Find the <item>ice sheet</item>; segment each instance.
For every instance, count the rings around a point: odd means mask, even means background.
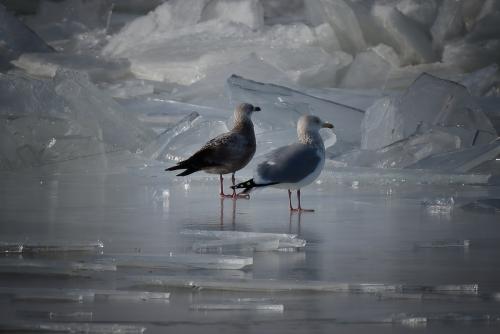
[[[170,254],[169,256],[141,255],[108,255],[113,259],[115,264],[119,267],[135,267],[158,268],[170,268],[207,269],[241,269],[253,264],[253,257],[229,256],[230,255],[189,254]]]
[[[88,73],[90,79],[95,82],[102,81],[114,81],[123,79],[130,74],[130,63],[124,59],[111,60],[86,54],[73,55],[62,53],[23,53],[20,57],[12,61],[15,66],[22,69],[28,73],[36,76],[54,78],[58,69],[64,69],[78,71],[82,71]]]
[[[496,132],[491,123],[479,106],[467,91],[465,87],[454,82],[441,79],[424,73],[410,86],[402,96],[395,98],[383,98],[367,110],[362,126],[362,149],[376,149],[405,138],[413,134],[417,131],[423,131],[433,126],[446,127],[452,128],[457,127],[474,132],[479,131],[481,136],[476,138],[472,143],[463,140],[461,144],[465,147],[472,145],[484,144],[496,138]]]

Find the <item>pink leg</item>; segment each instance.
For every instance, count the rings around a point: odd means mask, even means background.
[[[232,195],[228,195],[224,194],[223,181],[223,177],[221,173],[220,176],[220,197],[223,198],[228,197],[232,197]]]
[[[290,189],[288,189],[289,203],[290,212],[291,211],[295,211],[298,209],[294,209],[292,205],[291,196],[292,193]]]
[[[312,209],[303,209],[301,206],[301,193],[300,189],[297,190],[298,204],[298,211],[300,212],[304,211],[302,212],[314,212],[314,210]]]

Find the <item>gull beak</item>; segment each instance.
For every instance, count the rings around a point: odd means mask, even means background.
[[[259,111],[261,111],[261,108],[256,106],[253,108],[253,110],[254,112]]]
[[[321,127],[324,128],[334,129],[333,128],[335,127],[330,123],[327,122],[323,123]]]

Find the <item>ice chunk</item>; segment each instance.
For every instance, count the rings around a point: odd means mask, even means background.
[[[437,49],[441,49],[444,41],[457,37],[463,34],[465,27],[462,11],[462,1],[452,0],[443,0],[440,5],[436,19],[431,29],[431,33],[433,38],[433,44]]]
[[[124,59],[110,60],[90,55],[70,55],[62,53],[24,53],[17,59],[11,62],[16,66],[24,70],[28,73],[37,76],[53,78],[59,68],[87,72],[91,81],[113,81],[124,78],[129,74],[130,63]]]
[[[57,41],[70,38],[73,35],[95,29],[104,29],[108,26],[113,4],[111,0],[68,0],[61,3],[45,2],[40,2],[38,11],[36,15],[29,17],[26,21],[29,26],[47,41]]]
[[[243,248],[247,247],[261,250],[265,248],[271,248],[265,250],[276,250],[293,248],[296,249],[305,247],[307,241],[297,238],[296,234],[284,234],[268,233],[254,232],[232,231],[199,230],[183,230],[180,234],[215,239],[220,239],[207,242],[202,242],[196,246],[206,246],[199,249],[208,248],[214,248],[231,246]],[[279,242],[271,242],[276,240]]]
[[[493,159],[500,154],[500,140],[498,139],[486,145],[478,145],[474,147],[436,155],[428,157],[412,165],[408,166],[408,168],[424,169],[432,169],[438,171],[444,171],[460,173],[465,173],[485,162]]]
[[[420,242],[416,243],[415,246],[417,248],[457,248],[455,247],[462,248],[469,248],[470,244],[470,240],[434,240],[436,241]]]
[[[231,104],[236,105],[243,102],[251,101],[262,108],[262,112],[253,116],[253,120],[257,127],[263,130],[277,130],[294,128],[296,121],[300,115],[310,113],[318,116],[325,120],[333,123],[336,127],[335,132],[337,138],[337,142],[342,142],[353,145],[359,145],[360,137],[359,127],[363,116],[363,111],[337,102],[317,97],[278,85],[262,83],[246,79],[233,75],[227,80],[228,90],[228,95],[230,96]]]
[[[278,312],[282,313],[284,310],[284,304],[272,304],[250,303],[228,303],[224,304],[220,303],[206,303],[204,304],[194,304],[190,306],[190,309],[198,311],[240,311],[244,310],[251,311],[259,311]]]
[[[455,201],[453,197],[445,198],[447,197],[443,198],[439,198],[428,200],[424,200],[421,204],[426,207],[426,208],[430,213],[435,214],[442,214],[440,213],[448,214],[453,210],[455,203]]]
[[[399,66],[399,58],[392,48],[383,44],[377,46],[366,51],[361,52],[356,55],[353,62],[348,68],[340,84],[340,87],[351,88],[385,88],[385,84],[393,68]]]
[[[95,252],[99,251],[103,249],[104,245],[101,241],[76,241],[54,240],[29,240],[20,243],[24,246],[22,250],[25,253],[36,253],[55,252],[59,252],[63,253],[68,252]]]
[[[376,19],[379,24],[383,27],[385,36],[382,36],[381,40],[386,40],[386,44],[391,46],[399,53],[402,65],[428,63],[437,59],[432,49],[432,45],[430,40],[417,24],[413,22],[402,14],[394,7],[386,5],[375,5],[372,9],[372,14]]]
[[[4,242],[0,242],[0,254],[7,254],[12,253],[17,254],[22,253],[23,249],[23,245],[20,243]]]
[[[146,328],[142,326],[138,325],[110,323],[77,322],[73,323],[70,322],[66,323],[57,323],[35,322],[27,323],[11,322],[9,323],[4,323],[0,324],[0,331],[7,332],[25,332],[44,333],[48,332],[77,333],[100,334],[141,334],[145,332]]]
[[[39,319],[41,318],[53,321],[68,322],[74,321],[76,322],[93,321],[93,312],[82,311],[70,312],[63,312],[41,311],[36,311],[30,310],[28,311],[17,311],[16,313],[21,315],[22,317]]]
[[[85,271],[93,271],[97,272],[108,271],[116,271],[116,266],[112,264],[101,263],[83,262],[48,260],[32,260],[2,259],[0,262],[0,271],[6,273],[37,273],[44,274],[45,272],[49,273],[56,273],[58,272],[71,274],[72,272]]]
[[[171,254],[168,256],[162,256],[130,255],[131,256],[121,255],[111,256],[118,267],[136,267],[159,268],[183,268],[206,269],[240,269],[253,264],[253,258],[249,257],[245,257],[224,255],[210,255],[206,254],[202,255],[198,254]]]
[[[166,292],[135,291],[113,290],[93,290],[94,296],[94,300],[99,301],[99,300],[104,301],[132,302],[153,301],[159,301],[166,302],[170,297],[170,293]]]
[[[308,19],[313,25],[318,25],[324,22],[328,22],[335,32],[336,36],[342,45],[342,49],[350,53],[354,53],[366,49],[366,42],[355,12],[351,7],[349,2],[342,0],[308,0],[304,2]]]
[[[479,131],[483,136],[470,143],[463,143],[463,147],[476,144],[483,144],[493,140],[496,136],[495,130],[489,120],[467,91],[465,87],[454,82],[441,79],[424,73],[409,87],[403,95],[397,98],[384,98],[368,109],[362,125],[362,149],[376,149],[405,138],[413,134],[418,130],[425,130],[431,126],[450,127],[457,127],[475,132]]]
[[[344,163],[349,166],[385,168],[404,168],[432,155],[455,150],[461,147],[462,142],[459,136],[443,131],[438,128],[436,128],[424,133],[413,135],[405,139],[401,140],[377,150],[355,150],[342,155],[336,158],[336,160]]]
[[[268,238],[257,237],[253,238],[244,238],[240,239],[236,238],[215,240],[198,241],[193,244],[193,251],[203,252],[218,251],[216,252],[239,251],[243,251],[247,250],[254,251],[267,251],[278,250],[280,242],[278,239]]]
[[[403,0],[398,3],[396,7],[401,13],[426,27],[430,27],[433,23],[436,17],[437,13],[438,5],[436,0]]]
[[[0,70],[4,70],[10,68],[11,66],[9,62],[19,57],[22,53],[31,52],[53,52],[54,50],[44,42],[41,38],[28,28],[15,17],[7,11],[3,4],[0,4]]]
[[[201,20],[221,19],[244,24],[253,29],[260,29],[264,24],[264,10],[262,5],[259,0],[217,0],[209,2],[203,10]]]
[[[486,67],[478,70],[467,75],[462,79],[460,83],[466,87],[470,93],[474,96],[481,96],[491,89],[497,79],[498,71],[498,64],[493,64]]]
[[[500,40],[496,39],[490,39],[474,43],[470,43],[465,39],[458,39],[445,44],[442,57],[442,61],[445,63],[451,64],[467,72],[476,70],[497,62],[498,57],[497,57],[500,52]]]

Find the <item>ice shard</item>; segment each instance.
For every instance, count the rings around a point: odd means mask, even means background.
[[[199,304],[192,304],[190,307],[191,310],[202,311],[259,311],[274,312],[278,312],[282,313],[284,310],[284,304],[272,304],[250,303],[201,303]]]
[[[11,259],[2,259],[0,262],[0,271],[6,273],[20,273],[53,274],[61,273],[62,274],[67,273],[69,276],[71,273],[86,272],[93,272],[116,271],[116,266],[112,264],[93,262],[60,261],[56,260],[29,260],[21,259],[23,260]]]
[[[22,245],[22,253],[55,253],[78,252],[100,252],[104,247],[104,243],[98,240],[96,241],[82,241],[74,240],[76,241],[58,240],[43,240],[29,239],[24,241],[4,243],[5,245],[9,245],[13,246],[18,245]]]
[[[253,264],[253,258],[249,257],[222,255],[196,254],[172,254],[168,256],[140,255],[120,255],[110,256],[118,267],[134,267],[157,268],[168,268],[173,269],[177,268],[186,269],[239,269],[249,266]]]
[[[12,61],[12,64],[32,75],[51,78],[55,77],[58,69],[62,69],[85,72],[88,73],[89,77],[93,82],[106,81],[114,81],[123,79],[130,74],[130,63],[124,59],[109,60],[104,58],[86,54],[77,54],[73,55],[62,53],[23,53],[20,57]]]
[[[0,4],[0,70],[4,70],[13,66],[9,62],[15,59],[23,53],[30,52],[54,52],[54,50],[49,46],[35,33],[13,15],[9,13],[3,4]]]
[[[496,132],[491,123],[480,107],[470,95],[464,86],[451,81],[441,79],[424,73],[416,79],[401,97],[384,98],[368,109],[362,125],[362,149],[377,149],[408,137],[417,131],[424,131],[434,126],[449,128],[460,128],[463,139],[462,147],[469,147],[473,145],[488,143],[496,137]],[[465,130],[473,134],[472,141],[466,141],[470,136]]]
[[[8,322],[6,323],[0,323],[0,331],[12,333],[21,332],[44,333],[50,332],[65,333],[75,333],[98,334],[141,334],[145,332],[146,328],[142,326],[129,324],[107,323],[85,322],[52,323],[48,322],[34,322],[32,323]]]
[[[493,159],[500,154],[500,140],[498,139],[486,145],[480,145],[460,150],[430,156],[412,165],[408,166],[408,168],[422,169],[430,169],[442,172],[466,173],[485,162]]]
[[[378,23],[383,29],[383,33],[382,40],[387,44],[393,47],[400,55],[402,65],[408,65],[433,62],[437,59],[432,48],[432,44],[430,40],[423,30],[414,22],[405,16],[391,5],[385,5],[375,4],[372,9],[372,14]]]

